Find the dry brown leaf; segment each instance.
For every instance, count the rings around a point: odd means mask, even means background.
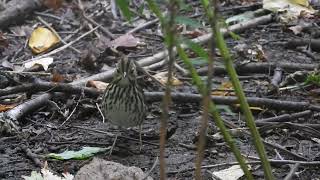
[[[0,34],[0,48],[7,48],[9,44],[9,43],[7,39],[1,31]]]
[[[187,37],[188,38],[193,39],[203,35],[204,33],[199,30],[195,30],[191,31],[187,31],[181,34]]]
[[[217,88],[218,89],[214,91],[210,94],[216,96],[234,96],[234,93],[229,91],[225,91],[228,90],[232,90],[233,88],[232,83],[230,82],[222,82],[222,84]]]
[[[57,70],[54,70],[52,76],[51,81],[54,82],[64,82],[65,80],[64,76],[60,74]]]
[[[115,48],[120,47],[124,47],[131,48],[136,47],[139,43],[140,39],[139,38],[135,38],[132,34],[125,34],[121,36],[112,41],[111,42],[111,47]]]
[[[43,4],[47,7],[50,8],[54,9],[55,10],[60,8],[61,6],[62,8],[63,0],[44,0]]]
[[[264,109],[260,107],[252,106],[250,106],[249,109],[254,112],[259,112],[264,111]],[[240,110],[240,104],[234,104],[233,106],[238,110],[239,108]]]
[[[109,84],[110,83],[106,83],[101,81],[89,81],[88,83],[88,87],[93,87],[99,90],[100,91],[104,91],[107,87]]]
[[[13,104],[9,105],[0,104],[0,112],[3,112],[11,109],[15,107],[17,105]]]
[[[263,61],[263,62],[267,61],[267,58],[265,54],[261,45],[257,44],[255,45],[257,49],[256,52],[257,52],[256,57],[259,61]]]
[[[48,29],[43,27],[38,27],[31,33],[31,37],[29,38],[29,42],[28,44],[32,51],[32,52],[37,54],[43,52],[47,50],[55,45],[60,42],[59,38],[52,32]]]
[[[162,72],[155,74],[153,77],[157,79],[162,85],[166,85],[167,81],[168,76],[167,78],[168,73],[166,72]],[[178,78],[174,77],[172,79],[172,85],[174,86],[178,86],[183,84]]]
[[[303,28],[302,26],[298,25],[294,26],[292,26],[287,29],[289,29],[296,35],[300,34],[302,32]]]
[[[56,175],[52,172],[50,171],[48,166],[47,161],[45,161],[44,166],[41,170],[41,173],[35,172],[37,171],[32,171],[31,175],[29,176],[22,176],[23,179],[28,180],[73,180],[74,178],[75,177],[71,174],[67,172],[62,173],[62,177]]]

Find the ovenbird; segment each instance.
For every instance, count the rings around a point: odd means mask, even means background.
[[[137,73],[136,66],[133,61],[128,60],[127,57],[123,57],[118,64],[116,70],[113,81],[109,85],[105,90],[102,102],[102,111],[106,119],[114,125],[126,128],[130,127],[139,126],[140,130],[140,149],[142,144],[141,133],[141,125],[146,116],[147,109],[145,103],[145,98],[142,89],[137,82]]]

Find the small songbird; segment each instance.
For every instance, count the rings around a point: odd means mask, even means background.
[[[106,119],[114,125],[126,128],[137,126],[139,126],[140,134],[140,148],[142,147],[141,126],[143,122],[146,117],[146,113],[147,109],[146,107],[144,94],[142,89],[137,82],[137,72],[136,67],[133,61],[129,61],[127,57],[123,56],[117,66],[113,81],[109,85],[105,90],[102,102],[102,111]]]

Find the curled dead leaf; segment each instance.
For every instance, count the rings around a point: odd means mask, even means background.
[[[137,46],[140,42],[139,43],[140,39],[139,38],[135,38],[132,34],[125,34],[117,38],[112,41],[111,42],[111,47],[115,48],[120,47],[132,48]]]
[[[162,85],[166,85],[168,77],[168,73],[166,72],[162,72],[155,74],[153,77],[159,81]],[[183,84],[178,78],[174,77],[172,79],[172,85],[174,86],[178,86]]]
[[[0,48],[7,48],[9,45],[9,43],[7,39],[1,31],[0,34]]]
[[[222,82],[221,84],[216,90],[212,91],[211,95],[218,96],[234,96],[234,92],[230,92],[229,90],[233,90],[233,88],[232,83],[228,81],[229,82]]]
[[[93,87],[99,90],[100,91],[104,91],[107,87],[109,84],[110,83],[106,83],[101,81],[89,81],[87,85],[89,87]]]
[[[54,9],[55,10],[60,8],[61,6],[62,8],[63,0],[44,0],[43,4],[47,7],[50,8]]]
[[[49,29],[42,27],[38,27],[32,32],[30,38],[29,37],[29,42],[28,44],[31,49],[33,53],[38,54],[47,50],[55,45],[60,42],[59,38],[51,31]]]
[[[0,112],[3,112],[11,109],[15,107],[17,105],[13,104],[9,105],[0,104]]]
[[[53,58],[51,57],[48,57],[44,58],[28,62],[24,64],[25,68],[30,68],[35,65],[41,65],[45,71],[47,70],[49,65],[53,63]]]

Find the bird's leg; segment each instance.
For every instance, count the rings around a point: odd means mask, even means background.
[[[118,15],[117,14],[117,6],[115,1],[117,0],[111,0],[111,11],[114,18],[115,19],[119,19]]]
[[[119,131],[115,136],[115,138],[111,147],[109,154],[110,157],[112,153],[116,143],[119,133]]]
[[[142,149],[142,125],[139,125],[139,139],[140,149],[140,153]]]

